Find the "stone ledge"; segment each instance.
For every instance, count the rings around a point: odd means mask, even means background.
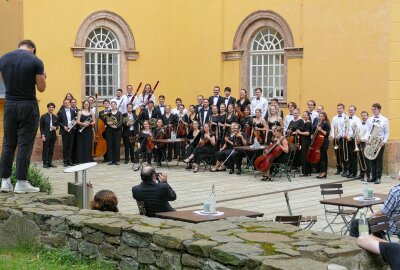
[[[340,235],[305,230],[292,226],[269,221],[246,218],[235,218],[199,224],[193,224],[140,216],[80,209],[70,206],[71,196],[36,194],[13,195],[12,200],[9,194],[0,194],[0,234],[0,246],[13,247],[19,243],[28,241],[59,248],[67,248],[79,255],[93,258],[110,260],[121,269],[244,269],[299,269],[329,269],[333,270],[358,269],[359,265],[364,269],[377,270],[387,267],[378,256],[374,256],[357,247],[353,238]]]

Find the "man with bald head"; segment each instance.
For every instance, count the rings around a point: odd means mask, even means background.
[[[154,213],[175,211],[168,202],[176,200],[176,195],[175,191],[171,188],[167,182],[167,174],[157,174],[154,168],[150,166],[144,166],[141,171],[141,175],[142,183],[136,186],[132,187],[132,194],[134,199],[138,201],[143,201],[146,211],[146,216],[153,217],[156,215]]]

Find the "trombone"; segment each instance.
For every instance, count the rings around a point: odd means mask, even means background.
[[[349,160],[348,150],[347,141],[351,140],[348,133],[349,129],[349,120],[347,119],[344,123],[344,135],[346,135],[346,137],[345,139],[343,135],[342,141],[343,151],[343,158],[345,162],[348,162]]]
[[[337,162],[337,166],[340,166],[342,162],[341,159],[341,155],[340,150],[341,152],[339,145],[338,132],[339,134],[338,128],[338,124],[334,124],[334,136],[333,140],[334,144],[334,151],[336,155]]]

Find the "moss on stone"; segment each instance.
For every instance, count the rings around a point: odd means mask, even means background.
[[[270,230],[266,232],[270,233],[284,235],[290,237],[296,232],[292,232],[277,230]]]
[[[269,243],[263,243],[262,242],[261,247],[264,251],[264,255],[268,256],[273,255],[277,254],[276,253],[276,250],[273,244]]]
[[[203,234],[198,233],[194,233],[194,236],[192,236],[196,239],[204,239],[209,240],[210,237]]]

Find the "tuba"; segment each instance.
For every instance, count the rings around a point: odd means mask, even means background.
[[[368,138],[368,143],[365,147],[364,152],[365,157],[370,160],[375,160],[378,155],[381,149],[381,143],[383,142],[383,138],[379,137],[380,132],[384,129],[384,126],[379,125],[375,123],[372,128],[369,139]]]

